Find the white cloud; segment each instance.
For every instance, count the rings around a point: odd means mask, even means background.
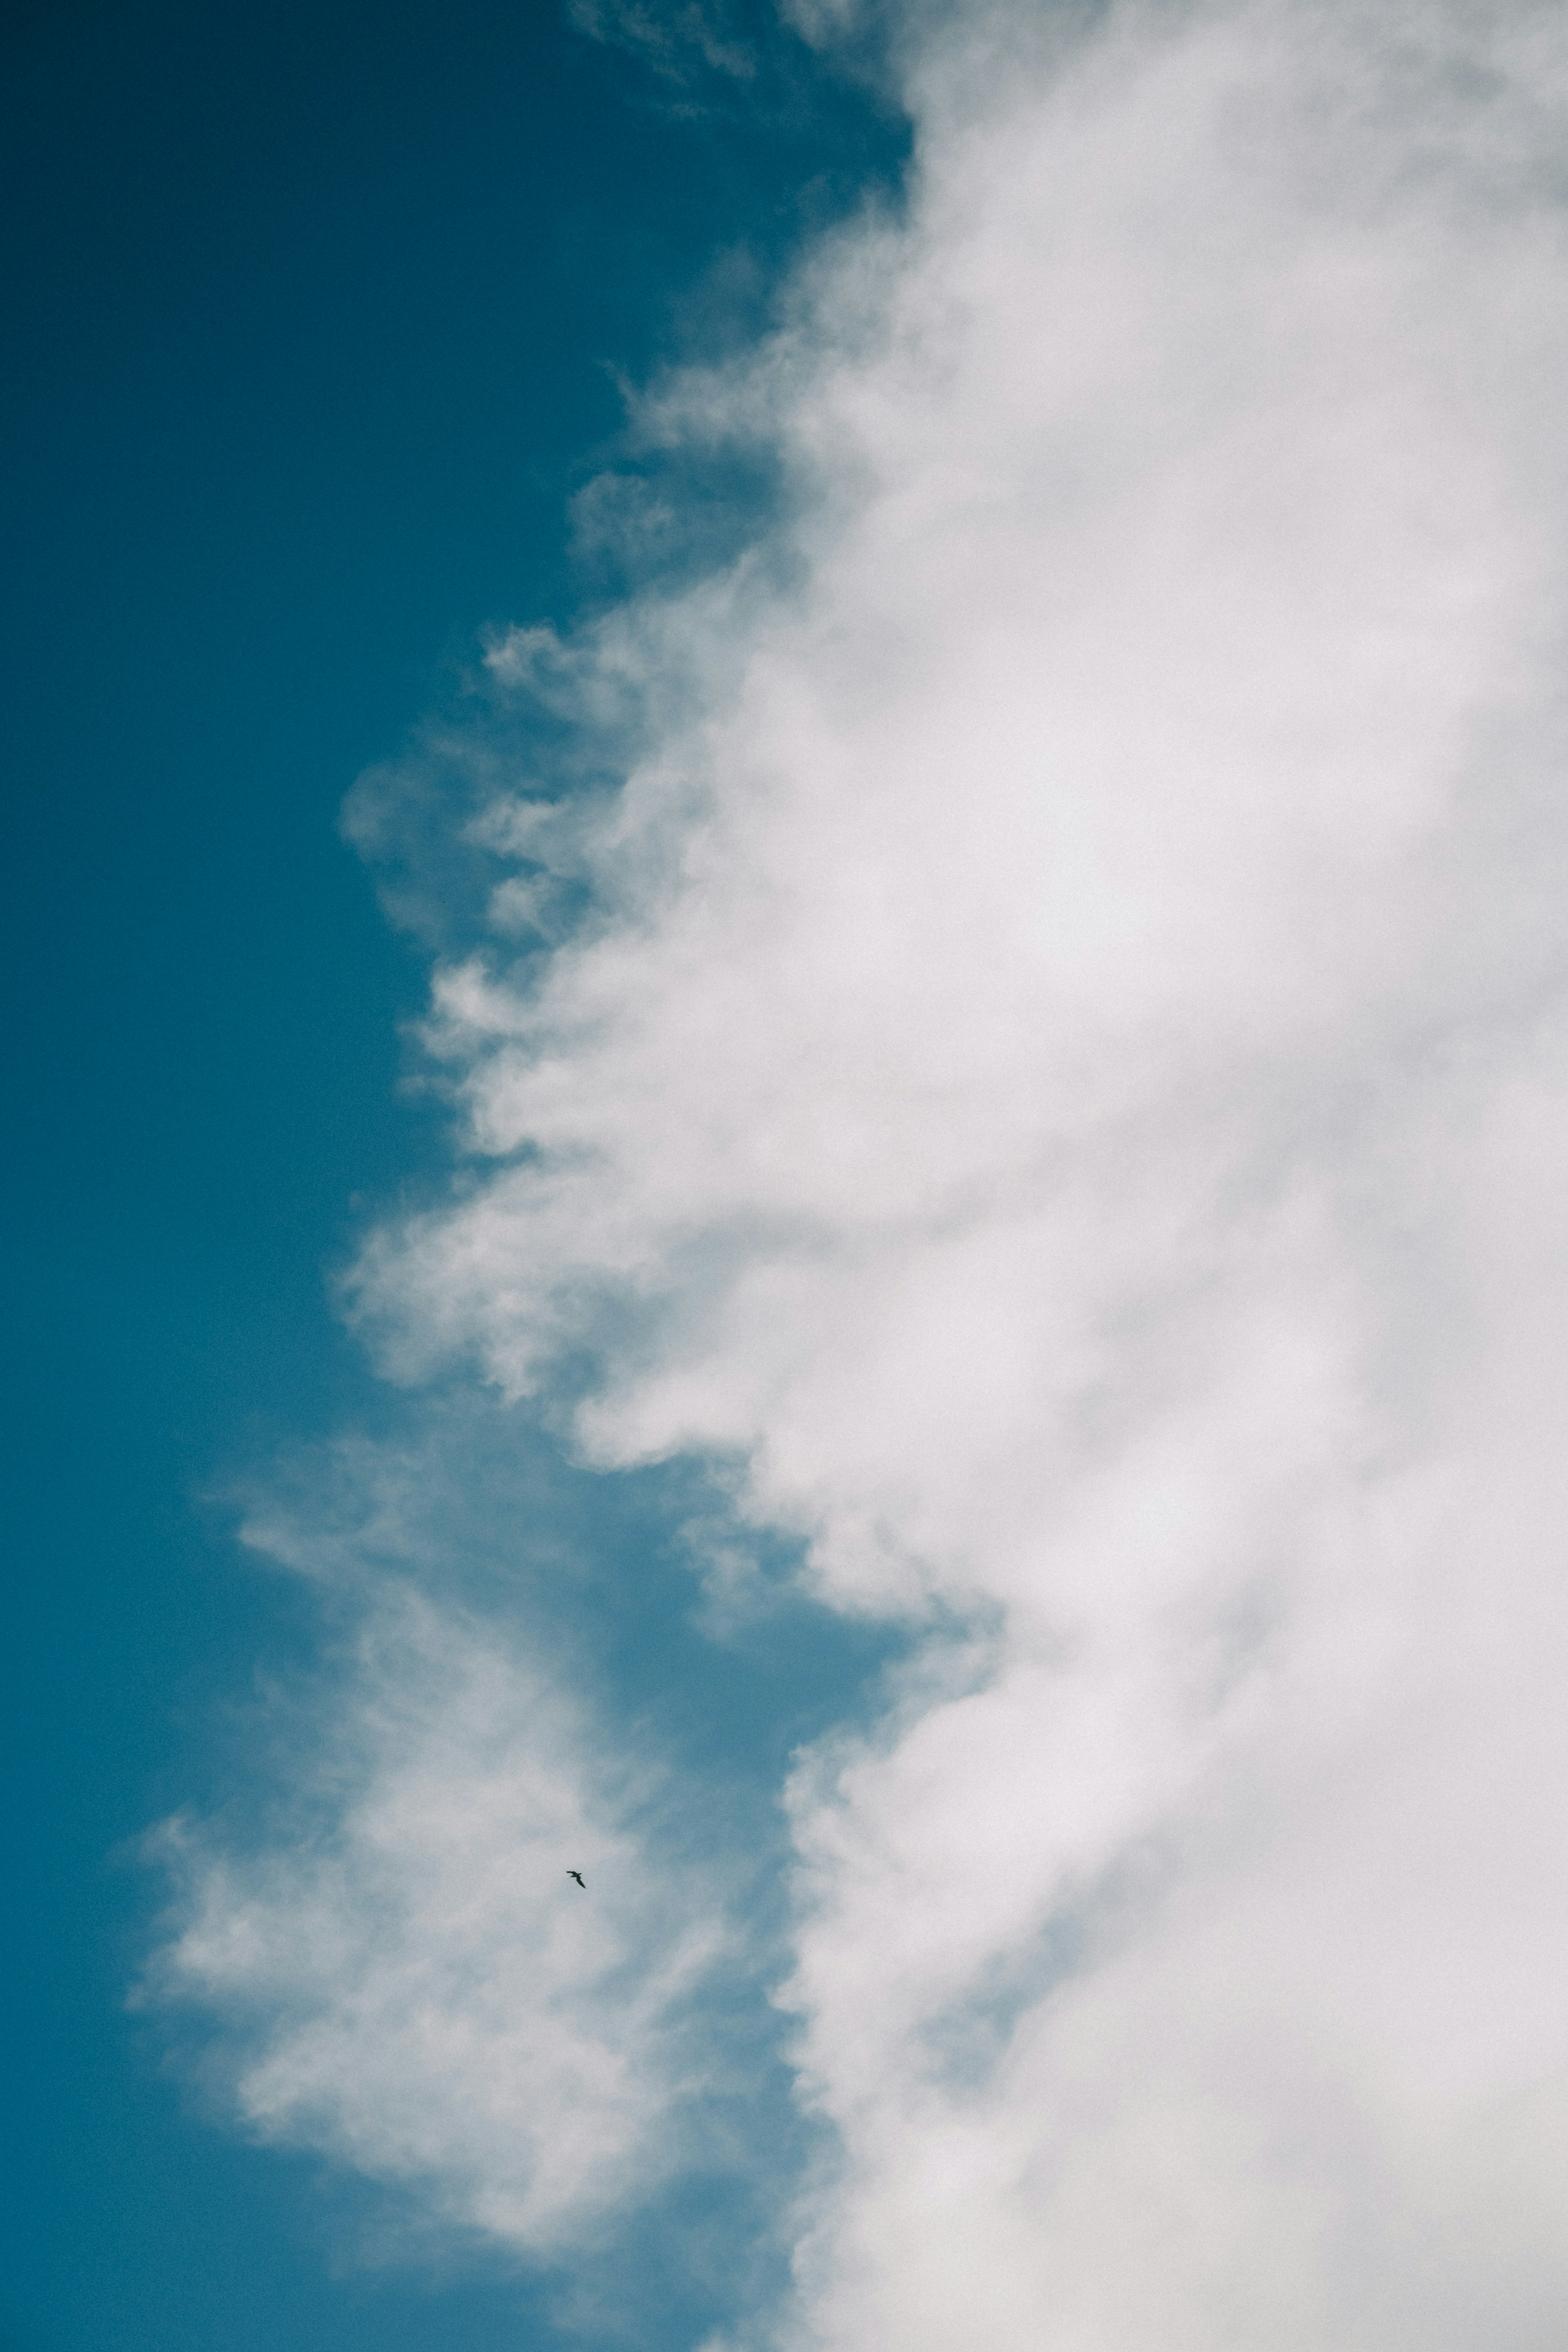
[[[262,2140],[317,2147],[422,2201],[437,2221],[545,2262],[606,2232],[627,2203],[646,2202],[684,2169],[711,2163],[724,2100],[739,2090],[745,2026],[716,2010],[746,1957],[728,1908],[739,1880],[722,1808],[700,1824],[666,1756],[604,1720],[603,1679],[528,1592],[530,1574],[569,1585],[574,1569],[550,1496],[503,1472],[477,1512],[461,1491],[486,1451],[464,1441],[462,1418],[413,1452],[353,1444],[306,1475],[303,1514],[277,1496],[246,1530],[254,1548],[322,1582],[341,1633],[316,1694],[274,1691],[263,1706],[279,1790],[248,1831],[176,1819],[159,1831],[153,1847],[177,1885],[169,1934],[143,1995],[196,2007],[223,2021],[204,2062],[248,2129]],[[476,1522],[500,1558],[473,1592]]]
[[[568,645],[531,628],[493,652],[497,689],[569,719],[622,788],[492,790],[472,835],[502,859],[492,936],[438,974],[432,1036],[467,1104],[475,1168],[449,1208],[383,1234],[361,1269],[360,1308],[405,1375],[469,1349],[505,1391],[553,1399],[561,1365],[598,1364],[574,1441],[605,1466],[689,1453],[727,1464],[737,1519],[802,1537],[812,1586],[837,1609],[931,1626],[881,1722],[819,1745],[791,1782],[800,1903],[791,1987],[802,2094],[836,2148],[802,2195],[792,2346],[1126,2352],[1547,2346],[1568,2323],[1561,2159],[1568,2122],[1563,1400],[1568,1311],[1562,752],[1564,28],[1547,9],[1279,5],[1116,11],[1075,35],[1010,5],[907,20],[919,162],[906,221],[868,216],[806,266],[785,327],[743,362],[657,388],[648,433],[767,439],[790,486],[784,520],[742,564],[686,595],[636,598]],[[451,2158],[440,2090],[420,2075],[427,2169],[526,2241],[527,2191],[488,2150]],[[289,2111],[374,2072],[335,1993],[304,2067],[257,2078]],[[313,1899],[305,1880],[260,1899],[284,1933]],[[401,2145],[380,2122],[350,2152]]]

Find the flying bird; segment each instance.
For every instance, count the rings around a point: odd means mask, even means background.
[[[579,1872],[574,1869],[570,1869],[565,1873],[568,1876],[575,1881],[585,1891],[585,1882]]]

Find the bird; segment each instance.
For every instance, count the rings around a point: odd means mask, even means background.
[[[570,1869],[565,1873],[568,1876],[575,1881],[585,1891],[585,1882],[579,1872],[574,1869]]]

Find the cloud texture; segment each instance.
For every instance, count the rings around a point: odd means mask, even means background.
[[[528,626],[492,646],[493,719],[447,746],[453,850],[489,879],[480,935],[437,969],[429,1045],[459,1097],[470,1157],[449,1203],[378,1235],[355,1276],[354,1310],[403,1380],[492,1382],[604,1475],[686,1456],[712,1469],[698,1545],[719,1611],[743,1613],[755,1545],[784,1538],[816,1601],[907,1636],[881,1703],[803,1750],[782,1790],[793,1847],[786,1943],[747,1927],[724,1864],[687,1918],[654,1917],[656,1859],[583,1759],[619,1735],[410,1592],[354,1687],[355,1795],[329,1811],[322,1862],[289,1847],[195,1867],[174,1978],[260,2021],[245,2107],[538,2252],[647,2188],[651,2132],[704,2074],[664,2024],[697,1974],[769,1970],[817,2154],[773,2191],[796,2258],[790,2299],[733,2318],[738,2345],[994,2352],[1436,2352],[1556,2345],[1568,2323],[1568,1737],[1563,1419],[1568,1363],[1568,824],[1562,787],[1566,30],[1556,9],[1279,4],[1047,16],[1017,5],[906,14],[893,41],[919,142],[905,214],[868,214],[803,263],[778,331],[740,360],[656,385],[637,422],[669,467],[760,451],[782,485],[776,521],[721,573],[633,595],[568,638]],[[608,1911],[521,1927],[528,1969],[474,1987],[450,1958],[510,1852],[569,1822],[619,1888]],[[384,781],[354,819],[373,849],[394,829]]]

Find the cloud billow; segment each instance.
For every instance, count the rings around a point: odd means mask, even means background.
[[[567,2001],[600,2106],[550,2070],[494,2075],[498,2137],[473,2130],[395,2017],[366,2059],[361,2015],[324,1979],[304,2023],[263,1970],[249,1996],[268,2024],[247,2101],[366,2168],[408,2130],[435,2197],[519,2247],[556,2246],[652,2177],[644,2149],[689,2074],[654,2011],[687,1966],[766,1979],[812,2129],[771,2189],[795,2257],[791,2294],[733,2314],[736,2344],[1141,2352],[1546,2346],[1568,2321],[1561,2162],[1568,2116],[1561,1418],[1568,1342],[1562,686],[1565,237],[1561,169],[1568,43],[1549,9],[1312,6],[1114,9],[1069,32],[1011,5],[907,16],[900,63],[918,141],[906,211],[842,226],[801,265],[774,332],[741,356],[651,386],[639,428],[671,453],[760,446],[781,495],[763,536],[695,585],[650,585],[563,639],[535,625],[497,638],[452,825],[488,877],[469,942],[438,965],[427,1042],[460,1107],[469,1159],[451,1200],[377,1236],[354,1276],[352,1308],[396,1376],[443,1390],[479,1373],[606,1481],[662,1463],[708,1466],[690,1536],[720,1634],[769,1606],[756,1548],[782,1543],[815,1607],[901,1632],[903,1662],[781,1776],[791,1909],[762,1962],[723,1881],[700,1920],[650,1937],[665,1958],[620,2009],[557,1982],[496,1994],[497,2034],[536,2047],[540,2002]],[[173,1965],[197,1990],[295,1931],[319,1890],[295,1863],[236,1887],[209,1856]],[[462,1869],[429,1894],[416,1826],[434,1801],[378,1750],[364,1785],[407,1968],[433,1984]],[[545,1683],[529,1703],[543,1761],[498,1742],[475,1819],[543,1775],[569,1811],[584,1739]],[[444,1773],[500,1671],[479,1635],[420,1718]],[[511,2113],[547,2143],[558,2113],[592,2120],[582,2167],[518,2172]],[[659,1847],[605,1820],[634,1911]],[[324,1949],[353,1942],[372,1895],[338,1878]],[[395,2122],[366,2106],[369,2074],[405,2077]],[[539,764],[511,761],[537,711]]]

